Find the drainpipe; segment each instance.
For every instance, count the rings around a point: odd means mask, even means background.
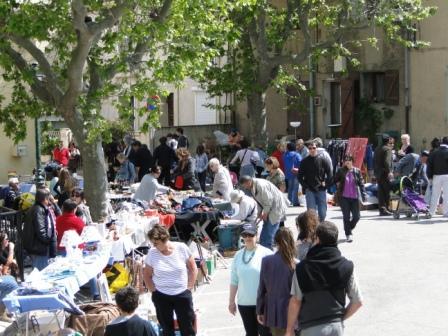
[[[310,115],[309,119],[310,125],[310,137],[313,138],[314,136],[314,132],[315,126],[314,128],[315,118],[315,109],[313,95],[310,95],[309,100],[309,109]],[[314,92],[315,84],[315,70],[313,64],[312,57],[310,54],[309,59],[309,88],[310,92]]]
[[[445,124],[447,124],[448,122],[448,66],[446,66],[445,69],[445,119]]]
[[[405,63],[405,113],[405,127],[406,133],[410,134],[410,129],[411,107],[412,109],[411,102],[410,79],[410,50],[407,46],[405,49],[405,55],[404,59]]]

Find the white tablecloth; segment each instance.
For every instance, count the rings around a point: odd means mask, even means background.
[[[78,290],[91,279],[101,272],[107,264],[110,258],[111,248],[111,244],[103,243],[101,246],[100,251],[90,256],[87,256],[80,259],[70,259],[66,257],[57,257],[54,262],[45,268],[42,272],[43,280],[56,286],[65,287],[69,296],[73,297]]]

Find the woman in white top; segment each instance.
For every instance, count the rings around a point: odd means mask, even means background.
[[[180,331],[182,336],[190,336],[196,334],[193,327],[195,316],[193,308],[192,295],[191,291],[195,283],[198,272],[194,258],[186,244],[178,242],[171,242],[168,230],[164,226],[156,225],[148,232],[148,237],[153,247],[150,249],[146,258],[144,271],[143,275],[146,286],[152,294],[152,300],[156,309],[156,314],[159,322],[163,330],[163,335],[174,335],[174,327],[173,312],[176,313]]]
[[[230,200],[232,204],[238,204],[238,211],[230,218],[243,221],[251,223],[255,223],[258,215],[258,207],[256,201],[252,198],[244,194],[244,192],[240,190],[233,190],[230,194]]]
[[[255,177],[255,167],[257,163],[260,159],[258,152],[249,148],[249,144],[247,140],[243,139],[240,143],[242,149],[238,150],[234,157],[229,164],[235,164],[238,160],[241,166],[239,173],[240,176],[248,176]]]
[[[150,169],[150,173],[145,175],[142,179],[140,184],[134,195],[134,199],[150,202],[155,198],[156,192],[166,192],[170,190],[170,188],[159,184],[158,179],[161,173],[161,167],[155,166]]]

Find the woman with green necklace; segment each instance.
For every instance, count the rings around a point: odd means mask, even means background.
[[[232,264],[230,286],[229,305],[228,309],[231,314],[235,315],[237,310],[235,299],[237,296],[238,307],[243,323],[246,332],[246,336],[266,336],[271,335],[269,329],[258,323],[257,319],[256,310],[257,294],[259,283],[262,258],[273,253],[270,249],[257,244],[257,232],[256,227],[252,224],[248,224],[243,227],[241,235],[244,240],[244,247],[236,253]]]

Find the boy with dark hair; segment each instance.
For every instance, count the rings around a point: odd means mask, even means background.
[[[125,287],[118,291],[115,296],[116,303],[121,313],[119,317],[114,320],[106,327],[105,336],[158,336],[154,329],[148,321],[144,320],[137,315],[134,314],[136,309],[138,308],[139,296],[138,292],[133,287]]]
[[[73,199],[68,199],[64,201],[62,208],[62,215],[56,219],[57,242],[58,250],[63,252],[64,248],[60,246],[61,240],[65,232],[69,230],[75,230],[80,236],[82,232],[85,224],[81,218],[77,217],[75,213],[77,208],[77,204]]]

